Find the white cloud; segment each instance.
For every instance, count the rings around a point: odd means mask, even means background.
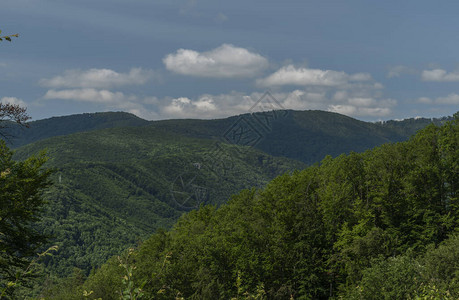
[[[5,104],[9,103],[8,104],[18,105],[22,107],[26,107],[27,106],[25,102],[21,99],[16,97],[2,97],[0,100],[1,103]]]
[[[199,97],[195,100],[190,99],[186,97],[172,98],[174,99],[167,98],[162,100],[163,104],[160,108],[162,116],[170,118],[200,118],[205,119],[221,117],[226,117],[229,112],[221,109],[224,105],[223,100],[223,95],[212,96],[207,94]],[[231,96],[232,95],[227,95],[227,101]],[[216,99],[219,103],[215,103]],[[219,110],[217,106],[221,107]]]
[[[446,71],[442,69],[435,69],[431,70],[426,70],[422,71],[421,77],[423,81],[429,81],[446,82],[450,82],[459,81],[459,71],[457,71],[449,73]]]
[[[285,95],[277,94],[275,95],[282,100],[280,102],[283,107],[287,109],[301,110],[312,109],[319,109],[323,107],[323,103],[327,101],[325,92],[309,92],[300,90],[296,90]]]
[[[108,89],[86,88],[62,89],[49,89],[42,99],[60,99],[70,101],[78,101],[97,105],[104,110],[117,109],[131,112],[141,117],[149,119],[184,118],[197,118],[204,119],[219,118],[257,111],[264,111],[274,109],[314,110],[328,110],[342,113],[355,117],[380,117],[388,115],[392,107],[396,105],[396,101],[391,99],[382,99],[380,87],[375,86],[374,82],[365,82],[371,78],[369,75],[349,75],[343,72],[335,72],[343,75],[344,84],[339,86],[329,86],[313,85],[291,91],[280,91],[272,93],[275,101],[267,101],[258,102],[265,93],[255,92],[248,94],[233,92],[225,94],[205,94],[195,97],[166,97],[162,98],[152,97],[141,97],[113,91]],[[355,82],[352,80],[364,80]]]
[[[193,50],[179,49],[176,53],[168,55],[162,60],[168,70],[179,74],[202,77],[227,78],[252,77],[268,66],[268,60],[259,54],[251,52],[244,48],[236,47],[230,44],[223,44],[223,45],[210,51],[201,53]]]
[[[367,81],[372,79],[370,74],[364,73],[358,73],[350,75],[341,71],[326,70],[303,68],[297,68],[293,65],[289,65],[282,68],[265,78],[257,80],[257,85],[266,87],[269,86],[292,85],[308,86],[312,85],[321,86],[338,86],[346,84],[352,81]]]
[[[182,117],[197,117],[205,113],[214,112],[216,108],[212,98],[205,96],[196,100],[192,100],[186,97],[181,97],[172,99],[169,104],[162,108],[163,112],[171,116]]]
[[[103,103],[114,103],[123,101],[128,100],[126,96],[121,92],[112,92],[107,90],[87,89],[78,89],[56,90],[51,89],[47,91],[43,98],[46,99],[54,99],[73,100],[86,102]]]
[[[97,69],[93,68],[88,70],[68,70],[63,73],[65,74],[48,79],[43,79],[39,81],[40,85],[51,88],[107,88],[116,86],[135,85],[140,85],[144,84],[149,80],[157,76],[150,70],[144,70],[140,68],[133,68],[127,73],[119,73],[110,69]]]
[[[262,111],[270,109],[317,110],[326,110],[340,113],[355,117],[382,117],[390,115],[392,109],[397,103],[395,99],[361,98],[352,96],[352,92],[340,93],[339,100],[335,99],[333,92],[329,96],[326,91],[302,90],[296,90],[289,92],[285,92],[271,93],[276,101],[268,103],[258,103],[258,100],[265,94],[256,92],[249,94],[234,92],[227,94],[214,95],[206,94],[193,99],[187,97],[173,98],[165,98],[158,101],[159,113],[163,118],[198,118],[205,119],[226,117],[239,114],[248,113],[254,104],[257,104],[253,111]]]

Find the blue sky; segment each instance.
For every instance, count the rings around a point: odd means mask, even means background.
[[[3,34],[19,33],[20,37],[10,42],[0,42],[0,101],[25,105],[33,119],[87,112],[108,111],[127,111],[150,120],[177,118],[218,118],[247,112],[266,91],[270,91],[282,108],[300,110],[317,109],[337,112],[367,121],[453,115],[459,108],[459,1],[269,1],[229,1],[185,0],[181,1],[115,0],[2,0],[0,26]]]

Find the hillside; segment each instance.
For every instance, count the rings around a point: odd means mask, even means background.
[[[237,116],[218,120],[170,120],[149,122],[126,113],[109,113],[87,114],[55,118],[33,122],[16,141],[27,145],[18,148],[15,157],[19,160],[46,148],[50,158],[47,165],[56,169],[53,179],[55,183],[46,196],[49,202],[41,227],[46,233],[56,237],[55,242],[61,246],[59,254],[46,262],[49,269],[58,274],[67,274],[75,266],[87,272],[121,250],[142,240],[159,228],[170,228],[182,213],[206,204],[219,205],[226,202],[231,195],[245,188],[262,187],[270,180],[281,174],[305,167],[304,163],[311,164],[320,160],[327,154],[334,156],[353,151],[359,152],[384,143],[406,139],[413,129],[420,126],[416,119],[405,127],[399,123],[392,125],[367,123],[334,113],[315,111],[278,111]]]
[[[61,248],[59,254],[47,261],[48,268],[57,274],[66,274],[76,266],[88,272],[91,268],[99,265],[109,257],[145,238],[160,228],[169,228],[182,213],[206,204],[222,204],[236,191],[255,186],[262,187],[271,179],[281,174],[305,167],[301,162],[271,156],[252,148],[219,143],[209,140],[187,137],[151,127],[125,127],[90,131],[45,139],[19,148],[14,157],[21,159],[46,148],[49,159],[47,166],[56,169],[53,179],[54,184],[46,196],[49,202],[44,218],[40,226],[46,233],[56,237],[55,241]]]
[[[49,287],[44,293],[49,299],[79,299],[84,291],[91,291],[90,299],[118,299],[120,293],[139,295],[146,299],[429,299],[458,299],[459,295],[459,246],[458,226],[459,222],[459,113],[456,118],[440,127],[428,126],[407,142],[384,145],[362,153],[353,153],[335,158],[328,156],[321,163],[297,172],[277,177],[264,188],[245,190],[232,197],[228,203],[219,207],[206,206],[183,215],[170,231],[156,233],[136,248],[130,249],[117,258],[112,258],[84,281],[78,274]]]

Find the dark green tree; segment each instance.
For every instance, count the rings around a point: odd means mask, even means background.
[[[15,282],[22,273],[21,271],[30,263],[30,258],[35,256],[40,247],[46,242],[46,236],[36,231],[32,225],[39,220],[41,209],[44,203],[43,194],[44,191],[50,184],[49,176],[52,170],[42,168],[47,159],[44,152],[37,156],[33,156],[21,162],[14,161],[12,158],[13,153],[9,150],[4,141],[0,141],[0,289],[4,288],[10,282]],[[22,281],[27,278],[21,278]]]
[[[19,162],[13,160],[13,154],[4,141],[0,139],[0,298],[7,293],[11,293],[18,285],[26,282],[31,270],[29,266],[40,247],[47,241],[46,236],[35,230],[33,224],[39,220],[41,209],[44,203],[43,192],[50,184],[49,176],[52,170],[43,169],[43,165],[47,159],[44,153],[29,158],[23,161]],[[28,127],[26,121],[31,118],[26,114],[26,109],[14,104],[0,103],[0,136],[6,136],[4,129],[12,122]]]

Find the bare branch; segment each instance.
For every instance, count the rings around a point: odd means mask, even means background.
[[[13,35],[0,36],[0,41],[4,41],[2,40],[4,39],[11,42],[11,38],[14,37],[19,37],[19,34],[11,34]]]
[[[9,127],[8,124],[15,123],[21,126],[29,128],[27,121],[32,118],[26,113],[26,108],[20,106],[16,104],[4,103],[0,103],[0,136],[6,139],[11,136],[6,133],[4,129]]]

